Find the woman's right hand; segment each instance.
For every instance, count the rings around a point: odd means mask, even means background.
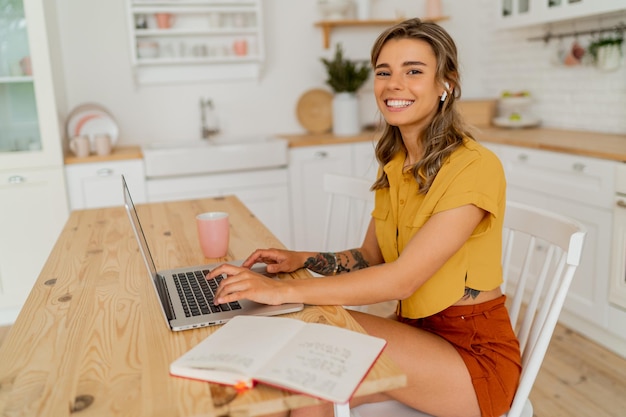
[[[265,263],[267,266],[267,272],[272,273],[288,273],[304,267],[304,263],[307,257],[304,252],[289,251],[289,250],[269,248],[271,249],[257,249],[243,262],[242,267],[249,268],[256,263]]]

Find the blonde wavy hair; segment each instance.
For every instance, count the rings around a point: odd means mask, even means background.
[[[447,82],[453,86],[453,90],[448,92],[448,98],[440,104],[439,110],[435,115],[428,128],[416,140],[420,140],[424,151],[423,157],[411,168],[413,175],[416,179],[419,193],[426,194],[430,188],[443,163],[455,149],[463,143],[464,136],[473,139],[456,108],[456,101],[461,97],[460,77],[458,67],[457,49],[453,40],[445,30],[435,23],[423,22],[417,18],[404,21],[393,26],[381,33],[373,45],[371,53],[371,63],[374,68],[382,49],[388,40],[405,38],[426,41],[431,47],[437,60],[436,79],[441,83]],[[377,144],[375,153],[379,163],[382,167],[391,160],[395,154],[401,150],[406,151],[399,128],[391,125],[384,121],[381,137]],[[371,188],[374,190],[390,187],[387,176],[383,170]]]

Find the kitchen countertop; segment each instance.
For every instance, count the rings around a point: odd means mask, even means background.
[[[619,161],[626,162],[626,135],[601,133],[584,131],[574,131],[544,128],[522,129],[507,129],[491,127],[477,128],[476,139],[488,142],[546,150]]]
[[[490,127],[476,127],[474,132],[477,140],[481,141],[546,150],[619,161],[626,161],[626,135],[620,134],[612,134],[584,131],[563,130],[546,128],[507,129],[488,126]],[[288,140],[290,148],[320,145],[361,142],[374,140],[379,133],[372,131],[367,131],[358,135],[343,137],[336,137],[330,133],[319,134],[279,135]]]
[[[542,128],[509,129],[487,126],[474,128],[475,136],[479,141],[538,149],[626,162],[626,134],[613,134],[585,131],[566,130]],[[365,131],[357,135],[349,136],[335,136],[331,133],[319,134],[282,134],[277,136],[287,140],[289,148],[375,141],[379,133],[375,131]],[[110,155],[103,156],[93,155],[83,158],[78,158],[72,155],[66,155],[65,164],[87,163],[134,159],[142,159],[141,146],[130,146],[116,147]]]
[[[135,146],[122,146],[113,148],[111,154],[102,156],[93,154],[86,157],[80,158],[70,154],[66,155],[63,162],[67,165],[71,164],[88,163],[100,162],[115,161],[135,159],[142,159],[143,155],[141,151],[141,147],[139,145]]]
[[[334,144],[353,143],[369,141],[375,141],[379,134],[375,131],[365,131],[357,135],[349,136],[336,136],[331,133],[317,134],[308,133],[306,134],[278,135],[278,137],[286,139],[288,142],[288,147],[292,148],[323,145]]]

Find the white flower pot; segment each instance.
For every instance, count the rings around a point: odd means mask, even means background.
[[[618,69],[621,65],[622,56],[621,51],[620,45],[616,44],[604,46],[598,49],[597,58],[597,64],[598,68],[607,71],[612,71]]]
[[[359,117],[359,104],[358,99],[355,93],[345,93],[336,93],[333,98],[332,108],[333,122],[333,134],[339,136],[350,136],[360,134],[361,128]]]

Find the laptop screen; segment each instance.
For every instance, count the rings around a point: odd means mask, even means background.
[[[156,281],[157,271],[152,257],[142,228],[138,216],[137,212],[132,200],[125,178],[122,175],[122,182],[123,182],[125,206],[131,220],[131,224],[133,228],[138,241],[140,244],[140,249],[147,267],[153,279]]]

